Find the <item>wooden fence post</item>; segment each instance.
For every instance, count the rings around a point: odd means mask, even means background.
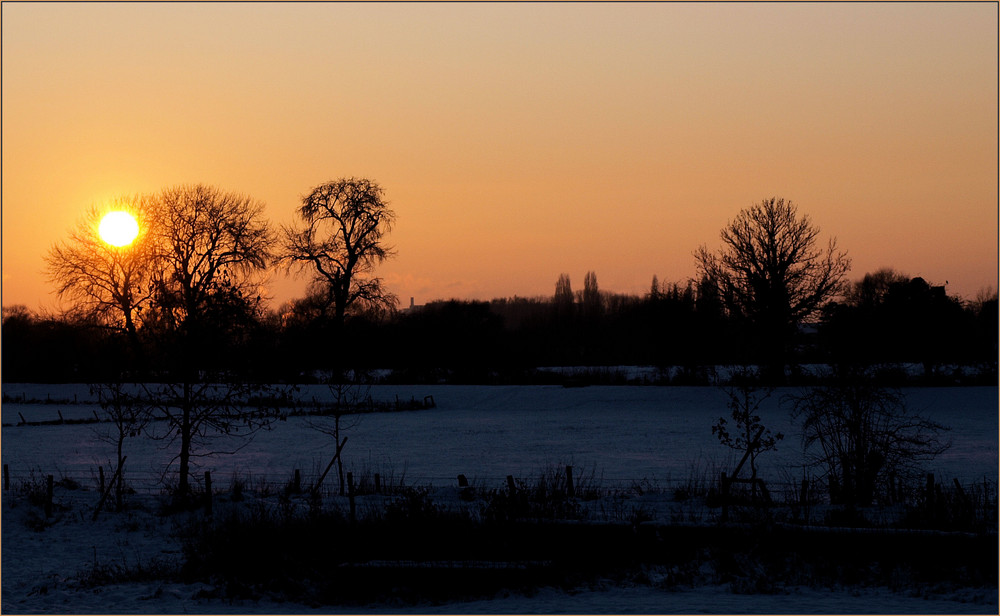
[[[123,472],[118,473],[117,482],[114,487],[115,493],[116,511],[122,511],[124,508],[123,497],[124,499],[124,477]]]
[[[212,487],[211,480],[210,471],[205,471],[205,501],[206,515],[212,516]]]
[[[573,482],[572,466],[567,464],[566,469],[566,474],[567,486],[566,490],[567,496],[571,498],[575,496],[575,490]]]
[[[47,489],[45,505],[45,514],[46,518],[52,517],[52,511],[53,489],[54,480],[53,475],[47,475]]]
[[[92,520],[96,520],[103,507],[104,503],[110,492],[112,487],[121,475],[124,463],[128,456],[123,456],[119,463],[115,473],[112,477],[109,485],[107,491],[103,492],[97,507],[96,507],[92,516]]]
[[[318,492],[319,489],[325,478],[333,466],[339,458],[343,449],[346,444],[348,437],[345,436],[341,442],[342,443],[337,444],[335,454],[328,465],[315,484],[312,489],[313,491]]]
[[[9,491],[10,487],[9,465],[4,463],[3,467],[4,485],[4,489]]]
[[[972,504],[971,500],[967,496],[961,484],[957,478],[953,478],[953,482],[955,486],[960,503],[962,508],[968,508],[968,510],[971,510]]]
[[[299,493],[301,490],[301,480],[300,469],[294,469],[294,474],[293,485],[292,489],[294,493]]]
[[[509,493],[512,497],[516,491],[515,483],[514,479],[512,475],[508,475],[506,478]]]
[[[459,489],[459,495],[461,499],[467,501],[472,500],[473,497],[472,490],[466,477],[463,473],[457,476]]]
[[[352,472],[347,472],[347,483],[349,503],[350,520],[353,524],[356,520],[356,514],[355,491]]]

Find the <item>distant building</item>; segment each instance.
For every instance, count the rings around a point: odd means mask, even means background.
[[[405,308],[401,309],[401,312],[413,312],[418,311],[424,307],[423,305],[415,305],[414,297],[410,297],[409,306]]]

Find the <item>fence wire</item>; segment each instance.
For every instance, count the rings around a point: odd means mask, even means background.
[[[667,478],[605,478],[574,467],[572,480],[576,494],[586,497],[621,496],[641,496],[647,494],[661,494],[684,498],[706,496],[719,490],[721,478],[704,476],[679,479]],[[320,480],[322,472],[302,469],[266,473],[209,469],[213,493],[224,493],[237,489],[249,492],[272,494],[288,489],[298,475],[298,484],[308,490]],[[72,489],[99,489],[102,471],[96,466],[85,471],[78,469],[68,471],[57,467],[3,464],[3,487],[6,492],[46,482],[51,475],[56,486]],[[350,473],[358,490],[369,494],[377,482],[386,493],[405,488],[460,488],[460,476],[437,474],[383,473],[345,468],[345,475]],[[541,486],[551,489],[566,489],[567,476],[550,470],[516,475],[469,474],[462,477],[471,488],[483,490],[504,490],[512,479],[519,489],[537,489]],[[984,504],[996,506],[1000,492],[997,479],[985,477],[976,481],[933,479],[932,488],[937,497],[973,497]],[[788,480],[765,480],[764,484],[776,504],[808,500],[812,502],[829,502],[828,489],[823,482],[807,477],[805,482]],[[131,492],[150,495],[168,493],[176,484],[178,471],[175,464],[161,472],[142,470],[127,470],[123,473],[125,485]],[[911,483],[902,487],[892,500],[900,503],[921,501],[926,498],[928,485]],[[339,490],[340,475],[335,467],[324,478],[323,487],[326,492]],[[189,481],[195,489],[204,490],[205,469],[191,472]],[[105,481],[110,482],[115,470],[113,466],[103,468]],[[750,491],[749,485],[731,489]]]

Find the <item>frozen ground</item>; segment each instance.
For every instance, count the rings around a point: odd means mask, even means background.
[[[655,567],[648,569],[649,585],[602,582],[571,592],[544,587],[534,594],[501,593],[492,598],[439,604],[380,604],[364,606],[314,606],[266,600],[233,602],[203,598],[215,590],[209,583],[188,584],[144,581],[94,586],[85,583],[94,572],[118,565],[150,567],[158,561],[172,561],[180,556],[180,545],[169,534],[180,518],[156,516],[156,497],[137,495],[130,499],[130,511],[120,514],[101,514],[96,522],[90,519],[98,495],[92,490],[56,490],[56,522],[40,532],[30,529],[37,516],[29,505],[5,493],[3,499],[2,551],[2,613],[133,614],[172,614],[193,613],[216,614],[324,614],[351,613],[534,614],[557,613],[584,614],[743,614],[997,614],[997,588],[913,587],[892,591],[886,588],[854,586],[829,588],[787,587],[774,594],[736,594],[727,583],[674,587],[657,584],[666,572]]]
[[[662,484],[688,480],[692,474],[714,477],[732,463],[733,454],[711,435],[711,424],[720,416],[727,416],[723,391],[704,387],[594,387],[378,386],[373,389],[374,398],[391,401],[433,396],[436,408],[421,411],[363,414],[348,432],[345,461],[357,471],[393,472],[415,482],[451,485],[459,472],[482,482],[502,484],[504,476],[529,477],[543,469],[572,464],[581,472],[593,472],[606,483],[652,481]],[[113,447],[95,437],[95,430],[108,430],[108,424],[15,427],[20,413],[29,421],[93,416],[97,404],[2,404],[3,460],[16,475],[32,470],[77,478],[90,477],[99,464],[107,465],[114,456]],[[969,482],[996,478],[998,462],[997,388],[916,388],[904,390],[910,407],[951,428],[952,448],[928,466],[941,480]],[[297,467],[306,475],[324,467],[333,453],[331,438],[307,427],[305,417],[292,417],[261,433],[237,455],[198,460],[217,477],[229,477],[234,471],[263,480],[285,481]],[[772,431],[786,434],[777,451],[761,456],[762,474],[774,481],[802,479],[801,433],[791,418],[785,398],[796,390],[777,390],[761,409],[762,420]],[[173,453],[156,449],[162,443],[132,438],[126,445],[132,482],[139,487],[154,480]],[[86,386],[4,385],[2,393],[10,399],[23,394],[29,399],[90,399]],[[305,386],[298,394],[303,399],[330,397],[326,386]]]
[[[388,386],[374,388],[374,397],[388,400],[433,397],[438,407],[421,411],[366,414],[348,431],[347,470],[380,472],[412,484],[433,484],[440,491],[453,490],[459,472],[480,485],[500,487],[506,474],[530,480],[545,470],[568,464],[605,486],[644,483],[665,488],[699,478],[710,479],[732,463],[732,455],[715,441],[709,427],[725,410],[723,393],[711,388],[639,387],[532,387]],[[168,536],[173,520],[156,515],[161,466],[173,456],[145,438],[126,442],[130,483],[136,488],[129,512],[90,519],[96,503],[96,467],[114,458],[113,447],[95,437],[106,425],[15,426],[21,413],[28,421],[93,416],[86,386],[4,385],[4,396],[71,400],[76,393],[78,404],[2,404],[2,462],[9,465],[15,483],[49,474],[78,480],[82,489],[56,488],[56,524],[36,533],[37,511],[11,492],[3,493],[2,556],[2,613],[337,613],[336,609],[277,603],[230,603],[196,597],[209,586],[141,582],[89,588],[80,583],[96,566],[148,564],[178,558],[180,547]],[[340,610],[349,613],[998,613],[997,589],[931,588],[893,592],[880,588],[790,588],[778,595],[735,595],[728,586],[708,585],[668,591],[654,585],[625,587],[610,585],[568,593],[545,588],[531,597],[514,595],[434,606],[381,605]],[[952,428],[953,448],[930,466],[943,480],[997,481],[997,388],[906,389],[911,407]],[[200,460],[223,491],[234,473],[259,483],[281,485],[299,468],[308,479],[332,456],[331,439],[307,427],[305,418],[293,417],[258,437],[237,455]],[[801,479],[798,433],[781,401],[787,390],[776,392],[762,412],[766,425],[787,435],[778,452],[766,455],[764,475],[777,482]],[[326,387],[303,388],[301,397],[329,397]],[[662,521],[669,521],[670,509],[646,499]]]

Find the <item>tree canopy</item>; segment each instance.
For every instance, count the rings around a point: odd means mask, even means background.
[[[786,347],[796,325],[815,315],[821,306],[845,290],[843,280],[852,263],[846,253],[837,249],[836,239],[831,238],[824,248],[819,243],[820,229],[790,201],[774,196],[743,210],[721,232],[722,247],[714,254],[702,245],[695,254],[699,274],[714,287],[731,315],[746,319],[756,334],[754,342],[766,350],[768,362],[774,370],[783,364]]]

